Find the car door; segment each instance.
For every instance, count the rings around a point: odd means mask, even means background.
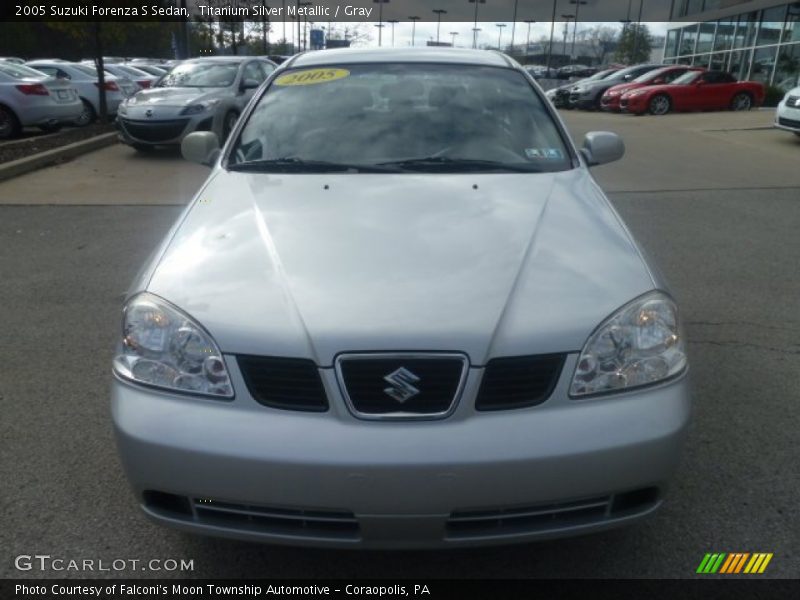
[[[723,78],[724,73],[718,72],[710,71],[703,74],[700,79],[700,84],[695,91],[693,102],[693,108],[701,110],[721,108],[727,104],[725,99],[729,87],[726,83]]]

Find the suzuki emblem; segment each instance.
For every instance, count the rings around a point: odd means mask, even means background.
[[[145,113],[146,118],[147,117],[151,117],[153,116],[153,112],[152,109],[147,109]]]
[[[402,403],[419,394],[420,390],[415,387],[412,384],[419,382],[420,378],[403,366],[383,378],[391,386],[386,388],[382,391],[399,402]]]

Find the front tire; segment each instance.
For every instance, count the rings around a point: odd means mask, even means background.
[[[651,98],[648,107],[650,114],[658,116],[661,116],[669,113],[672,107],[670,98],[665,94],[657,94]]]
[[[736,111],[749,111],[752,107],[753,101],[751,95],[745,92],[742,92],[735,95],[732,100],[730,106],[731,110]]]
[[[3,140],[11,139],[19,135],[21,128],[20,122],[12,110],[4,106],[0,105],[0,139]]]
[[[91,103],[87,100],[82,98],[83,107],[83,111],[79,117],[75,121],[75,125],[79,127],[83,127],[87,126],[95,121],[97,117],[96,112],[93,107]]]

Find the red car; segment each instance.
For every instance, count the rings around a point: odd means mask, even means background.
[[[672,65],[647,72],[631,81],[613,86],[604,93],[601,99],[601,107],[603,110],[616,112],[620,111],[620,98],[625,92],[647,86],[673,83],[672,82],[676,79],[692,69],[694,71],[705,70],[700,67],[693,67],[685,65]]]
[[[746,110],[762,104],[765,94],[765,89],[762,83],[749,81],[738,82],[733,75],[720,71],[689,71],[669,84],[644,87],[626,92],[620,98],[620,109],[634,114],[643,114],[647,112],[656,115],[662,115],[672,111],[714,110],[726,109],[737,110]]]

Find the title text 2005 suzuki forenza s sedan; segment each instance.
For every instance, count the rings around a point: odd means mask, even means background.
[[[690,413],[685,346],[674,301],[591,176],[587,167],[619,159],[625,149],[614,133],[590,132],[579,152],[535,82],[515,62],[496,52],[446,49],[371,49],[312,52],[289,59],[256,93],[222,151],[211,132],[192,133],[182,143],[185,157],[214,165],[211,175],[135,282],[126,300],[114,370],[112,411],[121,460],[143,512],[159,523],[198,533],[294,544],[403,548],[489,544],[577,534],[632,522],[657,510],[677,461]]]

